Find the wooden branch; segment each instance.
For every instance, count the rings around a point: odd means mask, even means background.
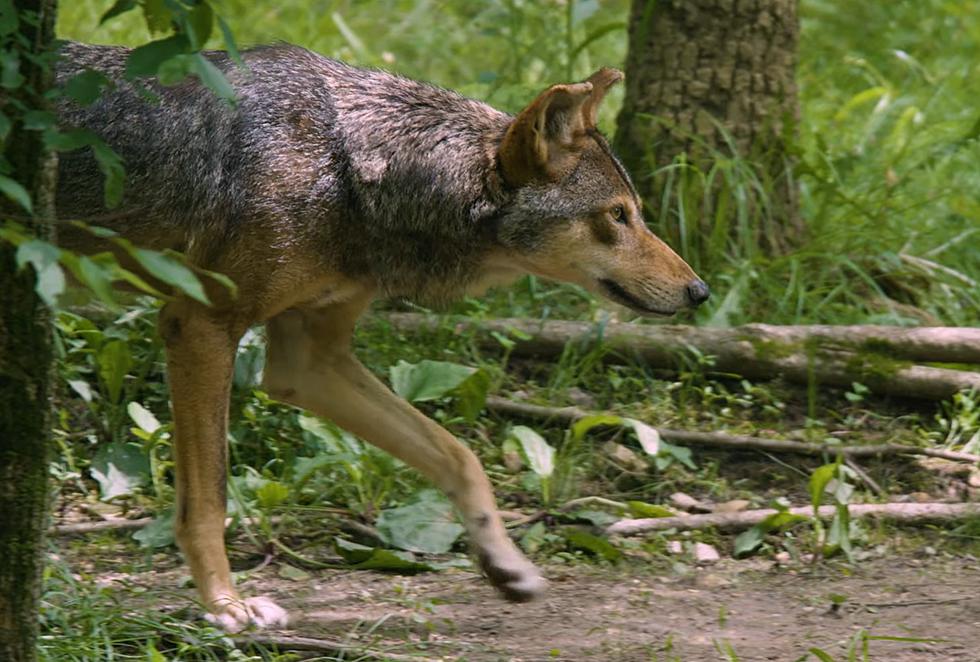
[[[769,379],[780,376],[797,383],[807,384],[814,380],[819,384],[844,387],[858,381],[877,393],[930,400],[946,399],[961,389],[980,388],[980,372],[916,365],[912,361],[980,365],[980,329],[951,327],[906,328],[879,326],[778,326],[758,324],[729,328],[614,323],[602,324],[562,321],[532,321],[520,319],[458,320],[457,329],[476,331],[481,342],[490,345],[498,344],[490,333],[507,334],[517,330],[524,338],[513,338],[515,355],[552,357],[561,353],[568,342],[593,343],[600,341],[610,350],[610,360],[634,357],[654,367],[678,369],[693,348],[714,358],[713,372],[735,374],[754,379]],[[439,329],[440,318],[411,313],[390,313],[384,318],[398,330],[408,332]]]
[[[113,530],[126,530],[141,529],[150,523],[154,519],[148,516],[147,518],[133,519],[117,518],[99,521],[64,524],[52,527],[48,530],[48,534],[54,536],[92,533]]]
[[[788,453],[817,456],[825,454],[832,456],[841,455],[852,458],[902,454],[927,456],[968,463],[980,463],[980,456],[963,452],[926,448],[901,444],[837,445],[770,439],[717,432],[704,432],[669,429],[654,426],[663,440],[681,445],[714,447],[735,450],[756,450],[769,452]],[[594,415],[615,415],[610,412],[590,412],[574,407],[556,408],[510,401],[496,396],[489,396],[486,403],[488,409],[502,414],[540,420],[560,421],[565,424],[570,424],[582,418]]]
[[[605,533],[626,536],[670,529],[689,530],[713,527],[729,531],[743,530],[751,527],[779,511],[772,509],[761,509],[732,513],[714,513],[661,518],[623,519],[606,527]],[[980,503],[889,503],[885,504],[854,504],[847,507],[852,518],[880,517],[899,522],[913,524],[928,522],[957,520],[963,518],[980,516]],[[836,506],[820,506],[817,516],[823,520],[831,519],[836,511]],[[808,506],[788,509],[790,513],[807,517],[813,516],[813,508]]]

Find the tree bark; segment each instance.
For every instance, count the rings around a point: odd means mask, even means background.
[[[35,661],[43,552],[42,543],[48,517],[49,407],[49,375],[52,357],[52,332],[48,309],[34,292],[35,276],[30,268],[17,270],[14,247],[0,241],[0,660],[14,662]],[[20,120],[23,109],[46,109],[44,96],[52,79],[50,60],[43,55],[50,52],[54,34],[56,0],[18,0],[13,3],[19,22],[16,32],[3,39],[4,48],[18,51],[23,83],[0,98],[0,108],[14,124],[3,145],[3,154],[11,168],[8,174],[32,194],[35,215],[39,218],[54,218],[55,157],[44,149],[41,132],[26,130]],[[0,220],[4,213],[20,213],[4,198],[0,203]],[[45,227],[40,222],[31,228],[39,235],[46,236]],[[23,20],[32,13],[35,19]]]
[[[696,258],[687,242],[711,236],[712,225],[727,223],[730,235],[743,231],[746,217],[763,220],[752,227],[752,241],[768,252],[781,252],[802,229],[798,208],[798,192],[792,173],[793,162],[787,146],[794,133],[799,113],[795,73],[799,32],[796,0],[633,0],[630,20],[625,99],[618,121],[616,148],[636,179],[637,188],[653,211],[667,211],[681,202],[702,206],[700,215],[688,207],[679,223],[688,223],[691,215],[698,216],[697,227],[680,228],[660,217],[659,230],[691,259]],[[753,176],[733,170],[720,173],[707,188],[697,182],[718,163],[733,157],[752,163]],[[752,193],[751,180],[757,178],[766,194],[755,198],[739,219],[734,183],[741,178],[744,192]],[[675,163],[692,164],[697,174],[681,168],[651,173]],[[673,198],[668,206],[662,203],[668,190]],[[744,226],[736,231],[736,220]]]
[[[980,329],[945,327],[925,327],[913,329],[867,325],[846,327],[816,326],[784,327],[758,324],[727,328],[611,323],[603,325],[582,322],[501,319],[457,322],[459,327],[477,331],[491,346],[497,343],[489,333],[522,332],[512,349],[516,356],[559,356],[569,342],[605,344],[613,361],[623,356],[641,360],[654,367],[672,369],[684,366],[691,347],[712,358],[712,364],[703,366],[705,372],[727,373],[755,379],[781,378],[807,385],[849,387],[854,382],[862,383],[876,393],[928,400],[942,400],[963,389],[980,388],[980,367],[975,371],[916,365],[912,361],[980,364]],[[438,328],[440,321],[414,313],[392,313],[384,318],[401,331],[415,331]]]

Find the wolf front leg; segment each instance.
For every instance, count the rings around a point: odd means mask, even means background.
[[[175,527],[176,539],[189,565],[201,599],[209,612],[205,618],[229,631],[238,631],[249,625],[261,627],[287,624],[286,612],[269,599],[258,597],[242,599],[233,588],[224,540],[224,523],[226,512],[227,448],[226,439],[230,384],[236,347],[242,331],[236,324],[195,303],[179,301],[166,306],[159,317],[160,331],[166,346],[168,373],[175,427],[173,450],[175,463],[177,512]]]
[[[370,300],[366,297],[359,300],[313,310],[289,310],[268,322],[269,340],[264,384],[272,397],[311,410],[415,467],[447,494],[460,512],[474,549],[489,580],[511,601],[527,601],[543,593],[546,583],[537,570],[521,553],[509,538],[497,511],[490,483],[474,453],[453,437],[450,433],[391,392],[354,358],[349,348],[355,321]]]

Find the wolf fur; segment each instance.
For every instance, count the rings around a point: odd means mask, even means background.
[[[508,538],[496,512],[490,485],[475,456],[442,428],[393,395],[350,355],[350,339],[357,319],[375,297],[404,297],[435,305],[527,273],[574,282],[645,314],[669,314],[707,299],[707,288],[683,261],[645,227],[639,200],[626,172],[595,127],[596,110],[608,88],[622,78],[618,71],[604,68],[583,82],[551,86],[515,117],[445,89],[374,70],[356,68],[287,44],[246,50],[242,68],[220,52],[207,54],[234,86],[238,103],[230,106],[193,79],[168,88],[150,80],[126,81],[124,74],[127,49],[67,43],[56,74],[59,84],[88,69],[104,72],[114,84],[91,106],[61,102],[60,123],[97,132],[123,159],[128,182],[119,208],[103,208],[101,174],[89,149],[61,155],[57,201],[59,218],[96,219],[145,247],[183,251],[195,265],[228,275],[238,285],[238,297],[211,283],[212,308],[178,297],[160,312],[160,330],[165,343],[174,416],[178,539],[211,619],[229,629],[285,623],[286,613],[267,598],[241,598],[232,585],[223,544],[227,401],[236,344],[248,326],[265,322],[270,340],[264,386],[273,397],[321,414],[418,468],[448,494],[458,508],[484,572],[506,597],[521,602],[542,593],[545,581]],[[65,227],[61,243],[86,253],[106,248],[84,231]]]

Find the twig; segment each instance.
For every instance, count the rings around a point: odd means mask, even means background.
[[[606,528],[606,533],[626,536],[669,529],[690,530],[714,527],[729,531],[747,529],[779,511],[772,509],[760,509],[733,513],[717,513],[660,518],[624,519],[614,523]],[[855,504],[847,507],[851,518],[880,517],[906,523],[919,523],[931,521],[950,521],[980,515],[980,503],[890,503],[886,504]],[[836,506],[821,506],[816,516],[824,520],[833,518],[836,512]],[[813,507],[788,508],[789,513],[806,517],[813,516]]]
[[[980,456],[964,452],[925,448],[900,444],[884,444],[845,446],[772,439],[722,433],[679,430],[657,427],[657,431],[664,440],[683,445],[704,446],[742,450],[754,450],[812,455],[844,455],[848,457],[870,457],[899,454],[921,455],[971,463],[980,463]],[[486,403],[488,409],[503,414],[542,420],[555,420],[570,424],[589,415],[610,415],[610,412],[590,412],[574,407],[557,408],[510,401],[499,397],[490,396]]]
[[[133,519],[118,518],[100,521],[57,525],[49,529],[48,534],[54,536],[81,534],[85,534],[104,531],[117,530],[128,530],[141,529],[154,520],[148,516],[147,518]]]
[[[845,463],[876,495],[881,496],[885,494],[885,493],[881,486],[850,457],[846,457]]]
[[[233,637],[236,642],[242,644],[252,644],[267,647],[275,647],[282,650],[311,651],[338,656],[348,656],[352,659],[390,660],[396,662],[434,662],[433,658],[428,658],[384,652],[374,652],[361,647],[348,644],[333,640],[305,637],[272,635],[274,634],[253,634]]]

